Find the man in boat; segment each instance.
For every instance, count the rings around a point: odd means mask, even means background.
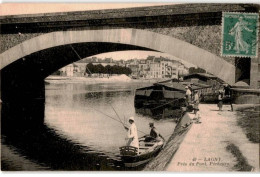
[[[156,128],[155,129],[154,123],[149,123],[149,127],[151,128],[150,132],[150,136],[146,137],[145,140],[146,141],[148,142],[152,140],[158,140],[160,138],[164,140],[165,142],[165,139],[163,137]]]
[[[134,117],[130,117],[129,120],[130,126],[129,128],[125,126],[125,128],[128,132],[127,133],[127,140],[128,138],[127,146],[131,146],[136,147],[139,151],[139,143],[138,139],[137,128],[134,121]]]

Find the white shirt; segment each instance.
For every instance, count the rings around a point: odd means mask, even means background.
[[[191,92],[190,89],[187,89],[186,94],[187,96],[191,96]]]
[[[191,94],[192,94],[190,89],[187,89],[186,94],[186,99],[188,102],[191,101]]]
[[[138,148],[139,148],[139,143],[138,139],[137,128],[135,124],[136,123],[132,123],[129,128],[127,134],[128,139],[129,137],[128,145],[131,146]]]
[[[195,94],[194,99],[195,102],[198,103],[199,103],[199,95],[197,94]]]

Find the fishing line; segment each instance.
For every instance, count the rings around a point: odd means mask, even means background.
[[[110,105],[116,114],[118,118],[124,127],[125,127],[124,124],[116,111],[112,105],[111,103]]]
[[[81,61],[82,59],[80,56],[71,44],[70,45],[71,47],[74,52],[78,57]],[[91,75],[92,73],[88,68],[86,64],[86,69],[88,70]]]
[[[104,115],[120,123],[124,126],[126,126],[124,124],[117,119],[115,119],[115,118],[104,113],[92,107],[89,107]],[[140,132],[144,134],[148,134],[142,131],[138,130],[136,131]]]

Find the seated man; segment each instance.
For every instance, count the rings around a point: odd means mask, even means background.
[[[149,123],[149,127],[151,128],[150,135],[150,136],[145,138],[145,140],[146,142],[154,140],[158,140],[160,138],[164,140],[165,142],[165,140],[155,127],[154,124],[155,123]]]

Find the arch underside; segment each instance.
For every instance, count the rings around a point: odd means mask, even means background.
[[[135,46],[128,45],[124,44],[106,43],[100,43],[93,42],[89,43],[81,43],[64,45],[50,48],[33,53],[13,62],[1,70],[1,100],[14,100],[19,97],[23,97],[38,98],[44,99],[44,79],[55,71],[71,63],[87,57],[102,53],[110,52],[114,51],[137,50],[151,50],[146,48]]]
[[[39,51],[29,55],[25,56],[21,59],[17,60],[6,67],[2,69],[2,73],[8,73],[13,75],[15,73],[20,72],[19,75],[24,74],[33,76],[37,76],[39,78],[45,78],[51,74],[55,71],[71,63],[87,57],[103,53],[116,51],[137,50],[152,50],[145,48],[141,47],[122,44],[106,43],[100,43],[92,42],[90,43],[83,43],[71,44],[54,47]]]
[[[89,44],[91,43],[97,46],[96,48],[92,46],[90,47],[85,46],[83,50],[86,50],[85,55],[81,53],[82,58],[88,56],[104,52],[126,50],[137,49],[158,51],[170,54],[206,70],[229,84],[235,84],[235,66],[227,62],[223,59],[205,50],[188,43],[172,37],[148,31],[136,29],[104,29],[102,30],[65,31],[54,32],[45,34],[26,41],[4,52],[0,56],[0,70],[5,67],[18,60],[31,58],[38,59],[39,66],[35,65],[42,71],[46,69],[49,71],[49,68],[57,69],[68,64],[74,60],[78,60],[76,55],[73,60],[67,59],[72,51],[67,48],[71,44],[75,45],[78,51],[82,51],[76,45]],[[57,57],[53,57],[50,53],[54,52]],[[60,59],[63,64],[56,61],[55,60]],[[52,50],[52,52],[43,52],[48,50]],[[106,46],[111,50],[105,50]],[[48,62],[43,62],[45,60],[51,60]],[[123,50],[119,48],[125,46]],[[45,63],[49,66],[44,66],[44,63]],[[110,44],[110,46],[106,45],[101,44]]]

